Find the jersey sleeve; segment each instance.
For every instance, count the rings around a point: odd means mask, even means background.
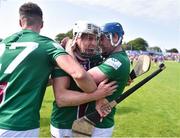
[[[59,56],[64,55],[68,55],[68,54],[61,45],[57,42],[47,37],[43,36],[41,36],[38,41],[41,46],[42,50],[43,48],[45,52],[48,57],[49,62],[56,65],[56,58]]]
[[[118,86],[117,91],[114,92],[113,95],[111,95],[105,98],[110,102],[120,96],[123,90],[124,86],[124,80],[125,82],[124,74],[127,74],[124,71],[123,65],[122,64],[120,60],[116,60],[118,59],[111,57],[113,58],[108,58],[105,62],[98,66],[101,71],[106,75],[110,82],[111,81],[117,81]]]
[[[57,63],[55,61],[58,56],[64,55],[68,55],[68,54],[61,45],[56,42],[52,40],[51,39],[48,43],[46,48],[45,49],[45,50],[49,57],[51,61],[52,62]]]
[[[109,58],[106,60],[100,65],[97,67],[109,78],[107,79],[112,79],[117,77],[117,73],[116,75],[117,70],[121,67],[121,62],[118,60],[114,58]]]

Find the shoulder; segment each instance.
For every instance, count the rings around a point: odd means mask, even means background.
[[[108,58],[104,59],[106,60],[102,63],[102,65],[109,66],[109,68],[114,69],[112,70],[117,70],[121,68],[123,66],[125,66],[129,64],[129,59],[127,55],[126,56],[125,52],[121,52],[123,51],[111,54]]]
[[[9,36],[2,40],[2,42],[7,42],[11,41],[17,37],[19,37],[20,33],[21,32],[17,32]]]
[[[116,70],[122,65],[121,61],[118,59],[114,57],[110,57],[106,59],[103,64],[107,65],[111,67]]]
[[[48,37],[41,35],[40,34],[37,41],[41,44],[42,44],[42,43],[47,45],[52,46],[58,49],[61,48],[59,49],[64,49],[58,42]]]
[[[117,61],[118,59],[118,61],[124,63],[122,64],[129,62],[129,58],[125,51],[119,51],[121,52],[114,53],[109,56],[109,58],[116,59],[113,61]]]
[[[39,41],[46,43],[53,43],[54,41],[54,40],[48,37],[41,35],[39,35],[37,39]]]

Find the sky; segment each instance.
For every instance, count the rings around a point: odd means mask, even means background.
[[[30,1],[38,4],[43,10],[44,24],[41,34],[49,37],[54,39],[57,34],[61,33],[65,33],[70,30],[75,22],[79,20],[85,20],[96,24],[101,26],[105,23],[110,22],[119,22],[123,27],[125,33],[123,41],[126,42],[133,40],[140,37],[147,41],[150,47],[159,46],[164,52],[166,48],[167,49],[176,48],[180,53],[180,0],[0,0],[0,38],[4,38],[11,34],[21,30],[19,23],[19,19],[18,10],[20,6],[26,2]]]

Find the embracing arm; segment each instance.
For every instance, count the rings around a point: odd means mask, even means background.
[[[95,68],[90,68],[92,69],[88,70],[88,72],[93,78],[96,83],[97,84],[98,84],[104,80],[108,78],[107,77],[98,67],[93,67]]]
[[[92,92],[92,91],[96,90],[97,86],[93,79],[83,68],[84,67],[81,67],[79,63],[74,60],[70,55],[61,55],[56,58],[56,61],[59,67],[68,73],[75,81],[78,86],[79,87],[84,91],[88,92]]]
[[[103,117],[104,117],[108,115],[111,111],[111,109],[108,101],[105,97],[103,98],[96,100],[96,109],[102,118]],[[88,74],[89,72],[95,81],[97,85],[98,84],[102,81],[108,78],[98,67],[95,67],[93,68],[89,70],[88,69]]]
[[[73,90],[69,90],[70,80],[70,78],[66,76],[65,77],[61,77],[55,78],[53,80],[53,86],[54,94],[56,102],[59,107],[68,106],[75,106],[92,101],[94,101],[100,98],[102,98],[112,94],[116,89],[117,85],[116,87],[115,82],[113,82],[106,84],[107,80],[104,81],[100,83],[97,90],[92,93],[81,92]]]

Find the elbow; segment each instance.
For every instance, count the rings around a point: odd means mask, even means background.
[[[58,107],[64,107],[64,103],[65,104],[61,99],[56,99],[56,103]]]
[[[65,95],[61,95],[60,97],[56,98],[56,103],[58,107],[63,107],[72,106],[71,99],[69,99],[68,94],[66,97],[66,93]]]
[[[58,99],[56,101],[57,106],[60,107],[65,107],[69,105],[64,101],[63,102],[62,98]]]
[[[77,72],[73,72],[71,75],[73,79],[78,80],[84,80],[82,79],[86,78],[86,72],[82,70],[82,71]]]
[[[66,96],[65,96],[62,94],[59,95],[55,97],[56,103],[58,107],[64,107],[68,105],[67,101],[66,98],[67,100]]]

